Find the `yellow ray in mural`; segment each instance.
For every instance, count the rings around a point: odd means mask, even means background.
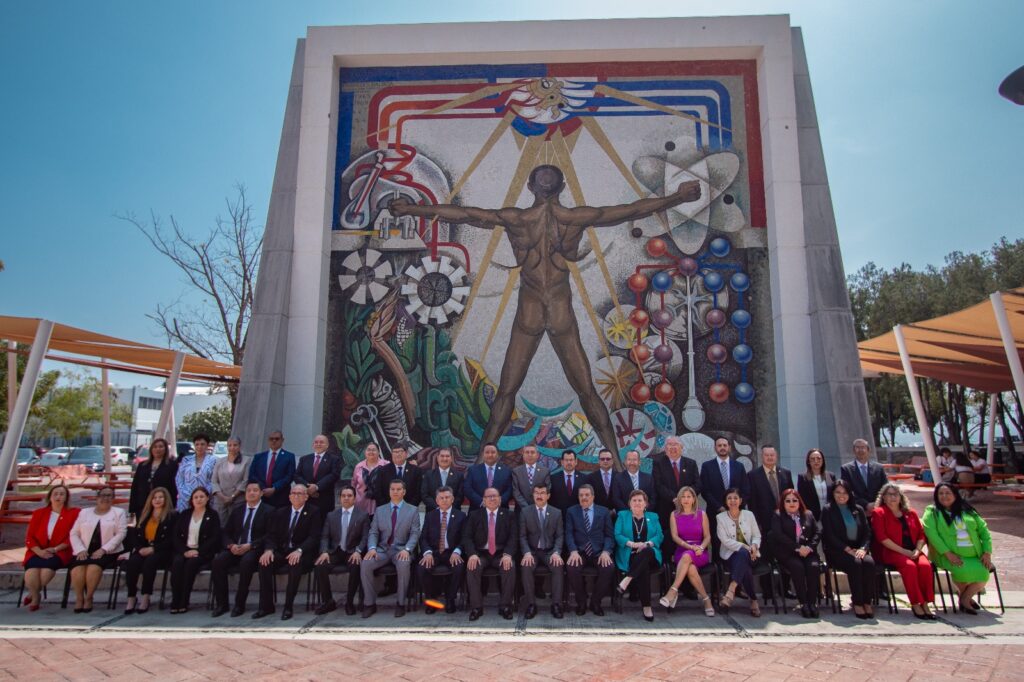
[[[672,108],[605,85],[600,84],[595,86],[594,90],[631,103],[651,109],[697,122],[732,133],[732,129],[696,116],[690,115]]]
[[[497,330],[498,325],[503,316],[511,296],[513,290],[518,282],[521,268],[517,267],[509,271],[509,275],[493,321],[481,353],[480,360],[482,363],[486,358],[489,348]]]
[[[493,85],[485,86],[463,96],[452,100],[444,104],[426,111],[419,112],[415,115],[420,117],[433,115],[498,94],[522,87],[524,83],[504,83]],[[393,124],[378,129],[376,133],[378,136],[401,124],[401,118]],[[380,144],[386,146],[386,140]]]

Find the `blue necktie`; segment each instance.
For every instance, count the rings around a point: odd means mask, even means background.
[[[728,489],[730,481],[729,478],[729,469],[728,460],[720,460],[720,466],[721,474],[725,490]]]

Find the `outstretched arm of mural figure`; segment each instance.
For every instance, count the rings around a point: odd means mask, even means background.
[[[701,197],[700,181],[694,180],[680,184],[676,192],[667,196],[642,199],[629,204],[603,207],[582,207],[567,209],[568,219],[559,218],[564,224],[583,227],[590,226],[598,227],[616,225],[629,221],[642,219],[661,211],[683,203],[695,201]]]
[[[403,196],[389,203],[389,208],[393,215],[400,216],[408,215],[420,217],[438,218],[447,222],[467,224],[482,228],[489,229],[497,225],[504,225],[509,226],[518,224],[521,210],[514,208],[506,208],[493,210],[449,204],[433,205],[415,205]]]

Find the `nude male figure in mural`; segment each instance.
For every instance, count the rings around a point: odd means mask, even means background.
[[[543,335],[547,334],[571,386],[578,396],[584,413],[604,446],[616,451],[614,432],[608,411],[594,386],[589,362],[583,347],[573,307],[568,264],[582,259],[578,249],[586,228],[609,226],[640,219],[682,203],[700,199],[701,191],[698,181],[683,182],[674,194],[663,197],[642,199],[630,204],[604,207],[564,207],[558,199],[565,185],[562,170],[550,165],[542,165],[532,169],[527,188],[536,196],[533,205],[526,209],[511,207],[491,209],[453,205],[415,205],[403,198],[395,199],[389,207],[393,215],[423,216],[490,229],[497,225],[505,226],[517,264],[521,268],[518,304],[495,398],[481,442],[496,442],[508,427],[515,401]]]

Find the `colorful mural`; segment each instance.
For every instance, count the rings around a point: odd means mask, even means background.
[[[569,447],[592,464],[602,443],[618,453],[637,448],[645,459],[661,450],[667,435],[683,433],[692,456],[721,434],[732,439],[739,453],[748,454],[764,425],[774,422],[773,376],[763,184],[755,64],[747,61],[366,68],[341,70],[324,421],[352,464],[361,441],[376,440],[387,452],[391,444],[409,440],[415,457],[428,461],[439,447],[453,447],[462,462],[473,461],[482,443],[493,439],[506,454],[532,441],[550,458]]]

